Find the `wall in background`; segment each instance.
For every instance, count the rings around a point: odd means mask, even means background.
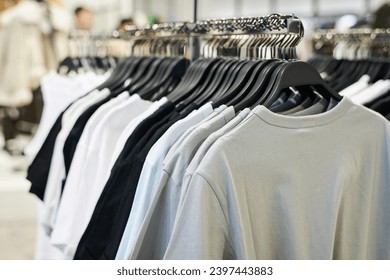
[[[365,15],[367,10],[373,11],[386,1],[382,0],[315,0],[297,0],[293,1],[289,0],[198,0],[198,18],[201,19],[231,17],[266,15],[272,13],[294,14],[302,18],[312,17],[317,7],[319,16],[325,16],[340,15],[350,13],[361,15]],[[125,18],[131,16],[135,17],[140,22],[146,22],[146,15],[154,15],[165,21],[191,21],[193,18],[193,0],[84,0],[63,0],[65,6],[71,13],[76,6],[83,5],[91,8],[95,13],[95,29],[100,30],[110,30],[115,29],[121,18]]]

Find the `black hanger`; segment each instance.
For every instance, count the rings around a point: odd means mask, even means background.
[[[218,59],[209,70],[208,75],[202,83],[198,85],[198,86],[194,92],[187,98],[181,102],[181,106],[187,107],[187,106],[192,103],[199,104],[194,101],[199,98],[199,97],[203,95],[207,95],[207,97],[210,92],[213,84],[213,81],[217,76],[221,74],[222,70],[225,65],[223,59]]]
[[[126,86],[125,85],[124,90],[129,91],[130,94],[137,93],[141,89],[148,83],[153,82],[152,78],[156,75],[158,75],[158,69],[161,67],[165,67],[167,58],[154,58],[152,61],[148,59],[146,59],[146,63],[140,65],[140,67],[132,78],[131,82]]]
[[[218,59],[212,59],[210,60],[204,60],[198,65],[202,66],[198,69],[197,69],[189,82],[188,86],[183,92],[179,84],[178,88],[171,92],[167,97],[170,101],[176,104],[178,104],[182,101],[189,97],[197,88],[200,85],[204,82],[207,77],[209,73],[209,71],[214,64],[220,60]],[[186,79],[186,75],[185,75],[182,82],[187,83]],[[184,107],[183,105],[180,107]],[[191,68],[192,64],[190,67]]]
[[[174,90],[175,91],[169,94],[169,98],[173,98],[174,95],[179,95],[188,90],[188,89],[192,87],[191,85],[197,78],[197,74],[198,76],[201,71],[200,71],[207,63],[207,59],[198,59],[192,63],[185,73],[182,79],[178,85]]]
[[[201,91],[198,95],[191,98],[185,101],[186,106],[187,105],[191,103],[195,103],[199,106],[211,98],[214,94],[216,92],[222,87],[224,86],[223,82],[225,77],[228,75],[229,70],[237,61],[238,60],[227,59],[226,60],[222,60],[222,62],[218,68],[216,70],[214,75],[210,74],[211,80],[208,86]]]
[[[206,63],[205,60],[206,59],[199,59],[195,61],[194,61],[186,71],[181,81],[175,89],[176,92],[181,92],[186,91],[189,87],[191,82],[194,81],[196,75],[199,69],[201,69],[204,64]]]
[[[250,61],[246,60],[238,60],[235,64],[230,67],[229,71],[225,78],[224,82],[222,83],[223,85],[219,90],[212,95],[210,99],[213,100],[221,98],[232,86],[235,82],[241,69],[244,68],[242,67]]]
[[[133,85],[137,83],[148,74],[148,70],[155,64],[159,64],[158,58],[152,57],[138,57],[122,75],[117,83],[114,92],[113,90],[113,95],[117,95],[123,92],[127,91],[131,94],[134,94],[130,90]]]
[[[264,91],[268,84],[271,76],[274,70],[283,62],[279,60],[274,61],[264,60],[261,66],[262,67],[259,73],[256,73],[256,81],[255,83],[248,93],[244,94],[243,98],[242,98],[236,103],[231,102],[237,112],[242,110],[251,106],[260,100],[264,93]]]
[[[387,71],[385,71],[386,73],[383,78],[383,80],[389,80],[390,78],[390,63],[387,62]]]
[[[336,92],[322,79],[317,70],[307,63],[299,61],[300,62],[292,62],[286,63],[279,73],[271,92],[267,96],[266,100],[258,104],[262,104],[268,108],[277,98],[282,89],[291,87],[306,86],[312,86],[316,89],[319,94],[328,99],[334,98],[334,99],[339,101],[343,98]]]
[[[81,66],[78,59],[77,58],[67,57],[61,61],[57,70],[58,73],[65,73],[67,74],[73,71],[77,72],[78,70]]]
[[[126,70],[133,62],[136,58],[132,57],[128,58],[126,58],[124,59],[119,61],[119,62],[107,80],[96,89],[101,90],[103,90],[105,88],[109,88],[109,87],[114,85],[115,84],[121,79],[124,74]]]
[[[227,104],[227,102],[231,100],[235,97],[240,94],[240,92],[245,86],[250,84],[248,81],[252,74],[255,68],[258,64],[258,62],[254,61],[249,61],[240,69],[234,83],[228,90],[228,91],[223,93],[223,95],[217,96],[218,95],[213,96],[212,101],[214,109],[215,108],[220,106],[223,104]]]
[[[373,61],[371,62],[371,66],[368,70],[367,73],[370,77],[369,84],[375,83],[378,80],[385,75],[382,75],[384,69],[386,68],[385,63],[384,63],[380,61]]]
[[[256,61],[256,65],[251,74],[248,80],[240,90],[234,95],[236,96],[231,96],[227,102],[228,103],[220,103],[223,101],[222,100],[215,103],[215,106],[222,104],[225,104],[229,106],[233,106],[237,104],[248,96],[253,88],[258,87],[257,83],[261,82],[258,78],[261,72],[268,63],[271,63],[271,60],[258,60],[260,61]],[[222,98],[227,100],[227,97]],[[228,96],[231,94],[229,93],[226,95]]]
[[[389,80],[390,78],[390,62],[386,61],[383,61],[382,64],[382,68],[381,68],[379,73],[378,74],[378,79],[387,80]]]
[[[183,76],[189,64],[188,60],[184,58],[174,58],[172,62],[168,64],[168,66],[166,70],[161,78],[155,79],[157,82],[147,88],[140,90],[139,95],[144,99],[149,99],[153,97],[156,98],[160,98],[166,94],[165,88],[169,88],[171,84],[178,84],[173,80],[180,80]],[[157,96],[153,96],[157,93],[160,94]]]
[[[114,95],[119,94],[125,91],[124,88],[125,84],[128,84],[131,80],[132,82],[132,76],[139,71],[139,67],[142,62],[145,61],[142,57],[137,57],[135,58],[130,60],[130,61],[126,66],[121,73],[118,74],[117,79],[112,82],[108,87],[110,90]]]
[[[155,63],[151,64],[150,68],[147,71],[145,76],[144,76],[135,83],[132,83],[129,87],[129,92],[132,93],[138,93],[142,90],[149,87],[152,87],[161,79],[173,58],[167,57],[163,57],[165,58],[160,58],[155,61]]]
[[[339,92],[340,91],[350,85],[354,83],[356,80],[351,79],[354,78],[354,73],[358,72],[360,67],[358,61],[350,61],[346,64],[350,65],[347,67],[343,67],[346,69],[339,75],[338,75],[334,82],[329,83],[329,84],[334,90]]]
[[[329,71],[327,71],[328,75],[329,76],[324,79],[329,83],[333,83],[344,73],[351,67],[350,64],[351,61],[345,60],[339,60],[340,62],[335,70],[331,72]]]
[[[351,62],[353,66],[352,66],[349,71],[347,71],[342,75],[338,78],[336,83],[331,86],[337,91],[340,91],[344,89],[350,85],[354,83],[359,79],[365,74],[367,73],[371,62],[360,60]]]

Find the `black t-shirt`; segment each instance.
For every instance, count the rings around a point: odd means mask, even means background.
[[[39,151],[30,165],[27,172],[27,178],[31,183],[30,192],[34,194],[43,201],[50,169],[51,162],[57,137],[60,132],[62,128],[62,119],[65,112],[78,100],[86,96],[92,92],[88,92],[69,105],[58,117],[53,125]]]
[[[65,178],[62,183],[62,192],[65,185],[67,175],[69,171],[72,161],[74,155],[79,141],[82,135],[84,129],[88,121],[91,117],[99,108],[101,106],[111,100],[114,96],[110,95],[109,96],[93,104],[89,107],[80,115],[75,124],[69,133],[67,138],[64,144],[63,152],[65,169]]]
[[[107,245],[100,259],[111,260],[115,259],[116,254],[120,244],[130,213],[134,199],[139,179],[147,156],[151,148],[174,123],[185,117],[197,107],[194,105],[181,114],[176,112],[171,114],[169,121],[164,124],[155,132],[154,131],[152,138],[145,134],[145,138],[149,139],[142,149],[140,151],[133,159],[131,170],[129,170],[129,175],[127,183],[125,187],[124,195],[122,196],[118,212],[114,220],[110,236],[107,239]]]
[[[128,182],[131,168],[133,163],[133,159],[153,135],[163,124],[167,122],[173,113],[175,108],[174,104],[169,101],[163,105],[153,114],[140,123],[128,139],[121,153],[116,161],[106,184],[94,210],[92,217],[80,241],[74,259],[100,259],[107,244],[107,240],[109,237],[114,223],[114,219],[118,213],[119,205],[123,195],[135,195],[133,194],[124,193]]]
[[[31,183],[31,187],[29,192],[34,194],[43,201],[50,169],[51,162],[54,150],[55,142],[58,135],[62,127],[62,123],[63,111],[53,125],[48,134],[44,142],[39,151],[30,165],[27,172],[27,178]]]

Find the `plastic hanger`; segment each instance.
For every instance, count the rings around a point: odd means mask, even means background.
[[[205,63],[205,60],[203,59],[198,59],[191,64],[185,73],[182,80],[180,82],[175,90],[177,92],[181,92],[187,90],[191,82],[195,79],[195,75],[196,75],[199,68],[200,70]]]
[[[306,86],[311,86],[315,88],[319,94],[328,99],[334,98],[334,99],[339,101],[343,98],[336,92],[322,79],[317,70],[307,63],[299,61],[300,62],[290,62],[285,64],[283,68],[280,72],[271,91],[267,96],[265,101],[258,104],[262,104],[268,108],[277,98],[282,89],[291,87]]]
[[[224,78],[228,74],[229,70],[232,66],[232,65],[238,61],[229,59],[230,60],[222,60],[222,62],[218,68],[216,70],[214,75],[209,75],[210,78],[211,76],[210,82],[207,87],[202,90],[198,95],[188,100],[186,100],[185,104],[187,104],[194,103],[199,105],[210,99],[213,96],[214,92],[218,91],[219,88],[223,86],[223,82]]]
[[[224,67],[221,69],[219,74],[214,80],[212,85],[213,87],[208,89],[201,95],[195,100],[193,101],[194,103],[199,105],[200,106],[204,104],[213,98],[213,96],[224,90],[225,88],[229,86],[230,80],[233,73],[239,64],[239,60],[232,60],[231,63],[225,63]]]
[[[246,60],[242,60],[240,61],[239,61],[234,65],[231,68],[223,83],[224,86],[219,89],[211,98],[211,100],[215,100],[224,96],[235,83],[236,79],[237,79],[241,69],[250,61]]]
[[[174,58],[172,62],[168,66],[166,70],[161,78],[156,78],[157,82],[153,84],[153,86],[140,90],[139,95],[144,99],[148,99],[152,98],[154,94],[159,92],[159,89],[165,85],[169,85],[173,83],[175,79],[180,80],[186,71],[189,64],[188,60],[184,58]],[[160,95],[165,95],[164,91],[160,91],[159,98],[163,97]]]
[[[150,66],[144,69],[143,74],[138,76],[137,80],[133,79],[130,83],[130,84],[125,87],[127,91],[131,94],[138,93],[141,89],[150,84],[152,84],[161,77],[163,72],[166,68],[169,62],[169,58],[159,58],[150,64]]]
[[[110,76],[103,84],[98,87],[99,90],[106,88],[114,89],[117,85],[118,84],[123,84],[124,80],[122,83],[121,81],[123,78],[127,70],[134,62],[138,58],[131,57],[123,60],[119,62],[117,66],[114,70],[112,74]]]
[[[246,108],[250,107],[257,102],[263,98],[264,92],[265,89],[269,83],[270,78],[273,72],[280,64],[285,62],[278,60],[277,61],[273,61],[266,64],[260,72],[258,76],[257,75],[257,80],[255,84],[251,89],[249,93],[240,101],[236,104],[234,106],[236,110],[236,111],[240,111]]]
[[[73,71],[77,71],[81,66],[78,59],[77,58],[67,57],[61,61],[57,70],[58,73],[65,73],[67,74]]]
[[[235,96],[227,101],[226,105],[231,106],[238,104],[240,101],[248,97],[253,89],[259,85],[257,84],[262,82],[258,79],[258,77],[261,72],[267,64],[273,62],[269,60],[261,60],[256,63],[256,67],[254,68],[252,73],[245,85],[241,89]],[[220,103],[223,101],[217,101],[214,106],[219,106],[226,103]],[[225,99],[226,101],[226,98],[222,98]]]
[[[190,81],[185,81],[189,78],[186,79],[186,74],[184,77],[182,82],[188,84],[188,87],[184,90],[181,89],[180,85],[167,96],[168,100],[176,104],[178,104],[182,101],[189,97],[204,80],[205,80],[209,73],[210,68],[220,59],[212,59],[210,60],[204,60],[198,65],[202,66],[200,67],[195,71],[193,76],[192,76]]]
[[[139,67],[141,64],[146,62],[148,60],[145,60],[141,57],[137,57],[129,63],[125,69],[119,74],[118,75],[117,79],[110,85],[108,87],[114,96],[119,94],[125,91],[125,86],[131,82],[129,81],[133,81],[133,75],[134,75],[139,72]]]
[[[229,91],[222,93],[224,94],[219,96],[217,95],[213,96],[212,100],[213,104],[213,107],[217,107],[223,104],[226,104],[240,93],[240,92],[245,86],[249,84],[249,82],[248,81],[252,74],[252,72],[258,64],[258,62],[254,61],[249,61],[240,69],[234,83],[228,90]]]
[[[200,84],[190,97],[185,100],[181,102],[186,106],[187,106],[191,103],[192,103],[198,98],[204,94],[208,96],[211,86],[212,88],[213,79],[217,79],[215,78],[221,73],[222,69],[224,66],[224,61],[225,60],[221,59],[215,63],[210,69],[208,75],[202,84]]]

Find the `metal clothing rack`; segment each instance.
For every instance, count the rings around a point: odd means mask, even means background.
[[[293,15],[288,15],[272,14],[264,17],[250,17],[242,18],[202,20],[193,22],[179,22],[158,24],[142,26],[127,26],[124,32],[119,35],[119,37],[126,40],[139,41],[146,44],[147,40],[153,40],[165,46],[161,41],[166,40],[171,40],[174,38],[180,38],[187,41],[185,48],[187,57],[194,60],[202,56],[202,42],[215,38],[224,38],[243,39],[247,40],[257,38],[264,38],[263,43],[267,46],[272,46],[281,48],[287,46],[294,48],[302,40],[304,33],[304,29],[301,20]],[[193,16],[196,17],[196,12]]]
[[[252,17],[225,19],[198,20],[193,22],[178,22],[157,24],[141,26],[130,25],[126,27],[124,31],[104,32],[74,31],[70,33],[70,53],[72,57],[83,56],[127,56],[132,55],[141,56],[148,55],[171,56],[184,56],[193,61],[201,57],[213,57],[218,56],[248,58],[295,58],[295,48],[303,38],[304,30],[301,20],[293,15],[272,14],[262,17]]]
[[[352,60],[357,59],[370,59],[374,58],[383,59],[390,59],[390,29],[380,29],[360,28],[358,29],[352,29],[341,32],[333,29],[317,30],[312,34],[313,48],[317,55],[328,56],[332,56],[339,59],[348,59]]]
[[[119,31],[105,32],[98,32],[82,30],[74,30],[69,33],[69,53],[71,57],[86,56],[96,56],[100,57],[111,56],[122,57],[131,55],[130,49],[130,42],[121,37]]]

